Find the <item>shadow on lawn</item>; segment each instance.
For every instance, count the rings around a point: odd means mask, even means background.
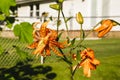
[[[57,76],[56,73],[52,72],[52,67],[48,66],[39,65],[35,66],[33,66],[29,64],[25,64],[21,62],[20,62],[14,66],[10,68],[0,68],[0,80],[52,80]]]

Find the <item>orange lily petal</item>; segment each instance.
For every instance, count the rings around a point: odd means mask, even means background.
[[[36,48],[38,44],[38,42],[33,42],[32,44],[27,47],[27,48],[32,49]]]
[[[95,65],[99,65],[100,63],[101,62],[96,59],[94,59],[94,61],[93,59],[91,63]]]
[[[111,20],[104,20],[101,25],[101,26],[94,30],[98,32],[103,30],[109,27],[110,24],[112,23]]]
[[[49,30],[51,34],[49,40],[52,40],[50,41],[55,40],[57,39],[57,32],[54,30],[49,29]]]
[[[52,49],[54,53],[58,55],[59,56],[63,56],[60,52],[56,50],[54,46],[51,44],[50,45],[50,49]]]
[[[94,51],[92,49],[88,48],[87,49],[87,54],[86,54],[89,58],[94,59]]]
[[[88,48],[84,50],[81,52],[81,58],[82,56],[81,61],[78,67],[82,66],[83,68],[83,72],[85,76],[90,77],[91,75],[90,69],[91,70],[93,70],[97,68],[95,67],[101,63],[96,59],[94,57],[94,51],[92,49]]]
[[[46,45],[44,43],[44,39],[43,39],[41,40],[40,40],[36,49],[33,53],[34,54],[42,54]]]
[[[94,59],[94,51],[92,49],[88,48],[86,49],[82,51],[81,51],[80,55],[81,53],[81,58],[84,59],[87,57],[92,58],[90,59]]]
[[[47,34],[49,30],[48,30],[47,26],[49,21],[47,21],[43,23],[40,28],[40,37],[44,38]]]
[[[56,41],[50,41],[50,43],[59,48],[64,48],[64,45],[63,44]]]
[[[90,65],[89,65],[91,70],[95,70],[98,64],[99,64],[101,63],[97,60],[95,59],[93,60],[88,60],[90,61]]]
[[[87,59],[83,62],[84,63],[80,65],[83,67],[83,72],[86,77],[90,77],[91,75],[89,63],[90,65],[90,63],[88,59]]]
[[[111,30],[113,26],[113,22],[110,20],[109,19],[102,21],[102,22],[101,26],[95,29],[96,32],[98,32],[98,37],[102,37],[106,34]]]
[[[50,56],[51,54],[50,53],[50,49],[47,45],[45,48],[46,56]]]
[[[111,23],[108,28],[98,33],[98,37],[102,37],[106,34],[112,29],[113,25],[112,23]]]

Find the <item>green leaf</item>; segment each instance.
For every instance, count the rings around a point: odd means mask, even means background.
[[[22,51],[18,46],[13,46],[16,50],[16,52],[20,57],[22,61],[26,61],[30,58],[30,54],[29,56],[27,51],[26,53],[23,49]]]
[[[70,39],[71,38],[67,37],[67,43],[70,43]]]
[[[11,29],[13,25],[12,23],[7,22],[6,26]]]
[[[58,4],[50,4],[49,7],[55,10],[60,10],[60,5]]]
[[[74,17],[71,17],[73,16],[69,17],[65,20],[66,23],[71,19]]]
[[[71,45],[74,45],[76,38],[73,38],[71,42]]]
[[[13,30],[16,37],[17,36],[18,36],[20,41],[23,42],[31,43],[33,41],[32,32],[33,31],[32,26],[30,23],[26,22],[21,22],[23,23],[17,24],[15,25]]]
[[[15,21],[15,17],[6,17],[7,26],[8,28],[12,28],[13,24]]]
[[[57,40],[58,42],[60,38],[63,32],[62,32],[58,34]]]
[[[0,14],[0,21],[6,20],[5,19],[5,18],[4,14]]]
[[[63,3],[65,1],[63,0],[58,0],[59,3]]]
[[[16,1],[14,0],[0,0],[0,11],[7,16],[11,15],[10,14],[9,10],[10,8],[10,6],[16,6]]]

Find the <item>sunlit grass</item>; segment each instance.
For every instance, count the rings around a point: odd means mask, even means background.
[[[92,71],[92,76],[89,78],[87,78],[83,75],[82,68],[81,68],[77,70],[74,78],[76,79],[74,80],[119,80],[120,78],[120,63],[119,65],[120,61],[120,39],[101,39],[97,40],[87,40],[82,43],[85,46],[91,48],[95,51],[95,55],[98,60],[100,60],[101,63],[100,64],[97,68],[96,70]],[[54,72],[56,75],[57,76],[53,79],[56,80],[70,80],[69,77],[70,76],[69,72],[69,68],[68,64],[67,64],[60,59],[60,57],[56,57],[56,55],[53,55],[54,53],[52,55],[52,56],[46,58],[45,63],[43,64],[37,63],[39,62],[35,63],[32,63],[32,66],[40,65],[45,66],[50,66],[51,68],[51,72]],[[22,44],[19,43],[19,41],[13,43],[11,40],[10,43],[7,43],[7,39],[5,44],[5,40],[3,46],[5,46],[6,43],[10,48],[13,45],[17,44],[18,46]],[[43,77],[46,75],[37,74],[39,75],[34,75],[31,80],[38,79],[41,77]],[[8,60],[6,61],[10,62],[9,60],[15,61],[12,59],[17,59],[15,58],[11,59],[6,57],[5,60]],[[9,52],[14,52],[14,49],[13,51],[9,51],[9,50],[13,50],[8,48],[9,47],[3,47],[4,49],[8,49]],[[3,64],[11,64],[6,62],[4,63],[3,63],[0,61],[1,62],[0,65]],[[65,53],[68,53],[68,50],[64,50]],[[12,57],[12,54],[9,56]],[[7,66],[8,68],[10,67],[8,66]],[[39,58],[38,60],[40,60]],[[12,62],[11,63],[12,65]]]

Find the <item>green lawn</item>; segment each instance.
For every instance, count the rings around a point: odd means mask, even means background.
[[[69,77],[70,74],[69,73],[68,65],[60,59],[60,58],[53,55],[53,56],[46,58],[46,62],[42,65],[37,62],[31,64],[27,64],[19,63],[14,66],[8,67],[10,66],[7,66],[3,68],[1,66],[0,71],[0,80],[70,80]],[[119,80],[120,78],[120,39],[101,39],[97,40],[87,40],[82,43],[87,47],[89,47],[91,48],[95,51],[95,55],[97,59],[99,59],[101,63],[100,64],[97,68],[96,70],[92,71],[92,76],[89,78],[87,78],[83,75],[82,68],[76,71],[75,77],[75,80]],[[13,63],[9,60],[15,61],[13,60],[17,58],[12,59],[7,57],[4,59],[7,60],[6,63],[4,61],[4,64],[12,64]],[[12,40],[10,44],[9,46],[12,45],[11,46],[13,45]],[[2,64],[3,66],[3,64],[0,60],[0,65]],[[14,52],[15,54],[14,50],[12,49],[14,51],[8,51],[10,52]],[[14,56],[12,55],[11,55],[9,56]],[[4,58],[0,58],[1,59],[3,59]],[[10,62],[12,63],[7,63]],[[19,43],[18,41],[17,43]],[[11,50],[10,48],[9,50]],[[25,50],[27,50],[26,48]]]

